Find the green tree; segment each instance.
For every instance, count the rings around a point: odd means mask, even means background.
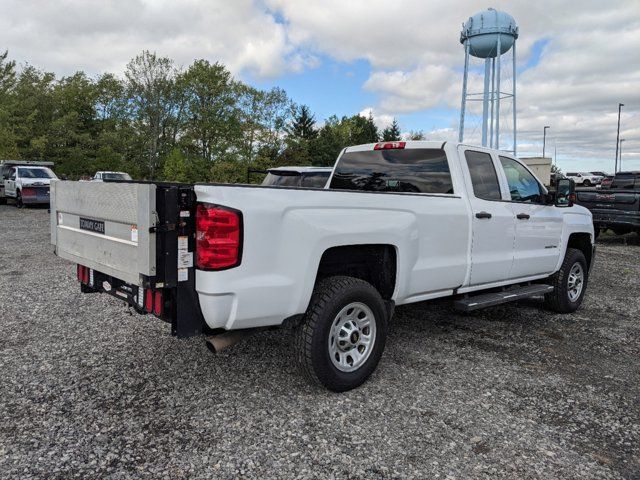
[[[205,159],[199,157],[187,158],[178,148],[174,148],[166,158],[163,167],[163,176],[164,180],[187,183],[192,183],[205,181],[208,179],[207,164]]]
[[[185,100],[185,118],[182,134],[182,143],[185,147],[209,162],[225,159],[229,152],[233,152],[242,133],[237,106],[238,98],[238,91],[230,72],[220,63],[211,64],[205,60],[196,60],[179,78],[179,82],[184,90]]]
[[[171,59],[164,57],[160,57],[148,51],[144,51],[129,62],[126,68],[125,75],[127,82],[127,92],[133,123],[138,139],[138,148],[143,155],[144,161],[141,166],[142,172],[150,178],[156,178],[162,167],[163,154],[167,154],[173,146],[179,130],[183,108],[183,97],[176,87],[176,81],[177,71]]]
[[[388,127],[383,130],[382,135],[382,141],[399,141],[401,138],[401,132],[398,123],[394,117],[392,124]]]
[[[6,51],[0,55],[0,158],[14,158],[19,155],[14,132],[11,123],[11,93],[16,81],[15,61],[7,61],[8,51]]]
[[[417,130],[419,131],[410,131],[409,134],[409,140],[418,141],[420,141],[425,140],[425,136],[423,131]]]

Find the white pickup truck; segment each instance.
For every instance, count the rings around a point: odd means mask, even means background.
[[[78,279],[84,292],[105,292],[123,299],[139,311],[151,313],[172,323],[172,332],[180,337],[206,332],[211,349],[227,345],[257,328],[292,326],[298,361],[307,378],[334,391],[353,389],[365,381],[381,359],[394,306],[451,296],[455,308],[466,311],[531,296],[544,296],[547,307],[562,313],[574,312],[582,302],[594,256],[594,234],[590,211],[573,204],[573,181],[560,179],[557,192],[549,193],[523,163],[503,152],[453,143],[414,141],[362,145],[344,148],[336,163],[327,189],[215,184],[188,185],[132,182],[88,183],[58,181],[52,182],[51,233],[57,254],[78,264]]]

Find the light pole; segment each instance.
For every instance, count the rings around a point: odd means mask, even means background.
[[[619,165],[619,171],[622,171],[622,142],[626,141],[624,140],[626,139],[620,139],[619,142],[619,162],[618,167]]]
[[[617,131],[616,148],[616,154],[615,161],[614,174],[617,173],[618,169],[618,160],[619,142],[620,130],[621,108],[625,105],[619,102],[618,121]]]
[[[543,153],[542,157],[544,158],[545,157],[546,145],[546,130],[550,128],[550,126],[544,126],[543,131]]]

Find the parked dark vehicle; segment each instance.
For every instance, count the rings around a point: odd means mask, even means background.
[[[577,203],[587,208],[592,212],[594,227],[596,235],[602,230],[609,229],[618,235],[634,232],[640,233],[640,171],[618,172],[606,192],[595,190],[583,190],[577,192]]]
[[[611,185],[613,181],[614,177],[613,175],[608,175],[601,181],[600,188],[603,189],[607,189],[611,188]]]

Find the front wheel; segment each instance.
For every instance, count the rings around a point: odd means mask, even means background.
[[[584,254],[580,250],[572,248],[568,248],[562,265],[559,271],[554,274],[550,279],[550,284],[555,287],[553,291],[545,295],[545,303],[550,309],[559,313],[570,313],[576,311],[580,306],[583,300],[588,281],[588,270],[586,260]]]
[[[587,179],[585,179],[583,183],[584,186],[587,187],[591,186],[591,181]]]
[[[22,196],[20,191],[18,190],[16,193],[16,207],[19,208],[23,208],[24,204],[22,200]]]
[[[330,390],[338,392],[350,390],[359,386],[373,373],[382,355],[386,340],[388,324],[388,315],[384,302],[376,289],[370,284],[360,279],[343,276],[335,276],[324,279],[316,286],[310,304],[301,324],[297,328],[294,334],[297,360],[302,373],[313,383],[322,385]]]

